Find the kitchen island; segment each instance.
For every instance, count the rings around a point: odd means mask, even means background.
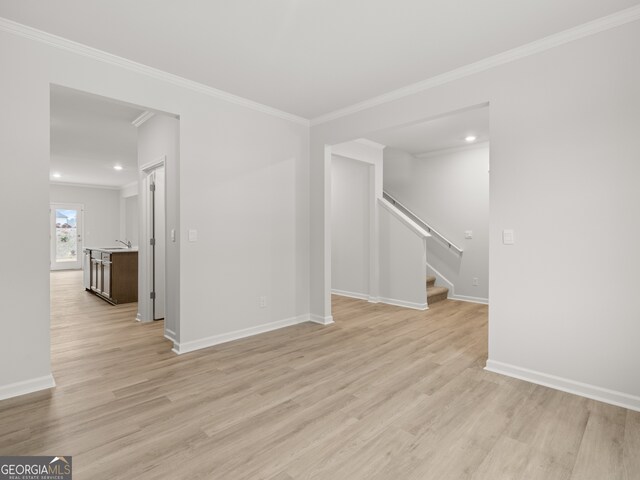
[[[102,248],[84,248],[84,288],[113,305],[136,302],[138,298],[138,252],[136,248],[106,247]]]

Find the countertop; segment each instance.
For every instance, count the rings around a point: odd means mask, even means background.
[[[111,254],[124,253],[139,252],[137,247],[128,248],[122,247],[84,247],[84,251],[90,250],[91,251],[98,251]]]

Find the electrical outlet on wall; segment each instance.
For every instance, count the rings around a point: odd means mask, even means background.
[[[260,308],[264,308],[267,307],[267,296],[260,296],[258,299],[259,306]]]
[[[464,232],[465,238],[466,239],[472,239],[473,237],[473,231],[471,230],[467,230]]]
[[[478,277],[474,277],[472,281],[472,285],[475,286],[479,286],[479,279]]]

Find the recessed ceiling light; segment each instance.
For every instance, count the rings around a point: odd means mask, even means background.
[[[465,137],[465,141],[469,143],[476,141],[477,137],[473,135],[468,135],[470,136]]]
[[[61,174],[59,173],[53,173],[52,176],[54,178],[61,178]]]
[[[121,171],[119,170],[123,170],[123,167],[120,165],[115,165],[113,168],[116,170]]]

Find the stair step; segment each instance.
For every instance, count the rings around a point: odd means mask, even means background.
[[[435,285],[436,277],[434,276],[428,275],[426,278],[426,284],[427,288],[432,287]]]
[[[431,286],[427,288],[427,303],[430,305],[437,302],[447,299],[449,289],[446,287]]]

